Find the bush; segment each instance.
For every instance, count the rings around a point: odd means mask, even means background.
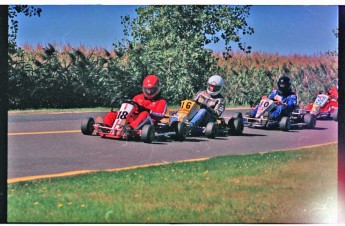
[[[44,108],[72,108],[95,107],[108,107],[112,99],[131,98],[141,91],[141,82],[148,73],[155,73],[162,79],[162,95],[167,98],[170,105],[179,104],[182,99],[191,98],[196,91],[206,88],[206,80],[211,74],[218,73],[225,78],[225,88],[223,92],[228,104],[235,106],[242,105],[248,105],[251,99],[256,104],[262,95],[266,95],[275,87],[277,78],[282,74],[289,76],[301,102],[310,103],[315,97],[317,92],[321,90],[327,90],[335,85],[338,75],[338,62],[336,56],[325,55],[303,56],[296,55],[282,56],[275,54],[257,53],[247,54],[240,52],[233,53],[231,58],[226,59],[220,54],[214,54],[206,50],[194,51],[192,46],[183,50],[176,49],[165,56],[155,55],[150,62],[143,66],[144,60],[132,57],[139,55],[142,50],[138,45],[119,58],[116,53],[101,49],[87,49],[82,46],[73,49],[70,45],[58,48],[55,44],[44,47],[39,45],[35,48],[26,45],[23,49],[18,48],[9,58],[9,103],[10,109]],[[189,61],[189,54],[196,54],[197,61]],[[210,68],[209,72],[204,70]]]

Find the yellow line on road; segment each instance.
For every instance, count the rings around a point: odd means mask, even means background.
[[[293,148],[283,149],[277,150],[280,151],[290,151],[303,149],[307,149],[319,147],[335,144],[339,143],[337,141],[335,142],[331,142],[320,144],[310,145],[299,147]],[[259,152],[259,154],[264,154],[273,152],[276,150],[271,150],[273,151],[269,151]]]
[[[118,171],[129,170],[138,168],[142,168],[146,167],[163,165],[173,163],[190,162],[203,161],[211,159],[209,158],[196,158],[198,159],[193,159],[183,160],[172,162],[167,162],[148,164],[141,165],[128,167],[110,169],[106,170],[88,170],[72,171],[63,173],[55,174],[40,175],[16,178],[11,178],[7,180],[8,184],[20,182],[29,181],[40,179],[54,178],[58,177],[62,177],[78,175],[83,174],[95,172],[100,172],[104,171],[109,172],[114,172]],[[339,142],[331,142],[327,143],[314,145],[302,146],[302,147],[287,149],[281,150],[279,151],[295,150],[302,149],[306,149],[324,146],[332,144],[336,144]],[[269,153],[267,152],[261,152],[259,154]],[[272,151],[268,151],[270,152],[274,151],[273,149]]]
[[[147,164],[135,166],[119,168],[110,169],[106,170],[88,170],[72,171],[63,173],[55,174],[40,175],[16,178],[12,178],[7,180],[8,184],[13,183],[28,181],[36,180],[39,179],[43,179],[61,177],[71,176],[89,173],[106,171],[107,172],[112,172],[128,170],[153,166],[166,165],[166,164],[175,163],[189,162],[204,161],[210,159],[208,158],[198,158],[196,159],[183,160],[172,162],[165,162],[159,163]]]
[[[64,131],[50,131],[34,132],[24,132],[12,133],[8,133],[8,136],[12,136],[27,135],[32,135],[49,134],[54,134],[69,133],[73,133],[82,132],[79,130],[68,130]]]
[[[302,149],[307,149],[311,148],[320,147],[328,145],[336,144],[338,143],[336,140],[335,142],[331,142],[320,144],[312,145],[304,146],[300,148],[285,149],[288,150],[296,150],[300,149],[304,148]]]

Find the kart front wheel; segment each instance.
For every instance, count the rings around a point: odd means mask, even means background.
[[[242,118],[237,118],[228,122],[229,131],[229,135],[238,136],[236,135],[241,135],[243,132],[244,126]]]
[[[242,113],[240,112],[236,112],[232,114],[231,117],[232,118],[236,119],[239,118],[243,118]]]
[[[155,135],[155,131],[153,126],[151,125],[144,125],[143,130],[142,128],[141,140],[145,143],[152,143],[153,139],[154,141]]]
[[[177,141],[181,141],[185,140],[185,139],[187,135],[188,130],[186,124],[183,122],[179,122],[176,127],[176,134],[174,138]]]
[[[338,109],[335,109],[332,115],[332,119],[335,121],[338,121],[338,116],[337,118],[338,113]]]
[[[288,117],[283,117],[280,121],[279,126],[282,131],[289,131],[290,129],[290,118]]]
[[[81,123],[81,132],[85,135],[90,135],[94,132],[94,128],[93,126],[95,123],[94,119],[90,117],[83,119]]]
[[[306,128],[311,129],[315,128],[316,122],[316,117],[315,115],[310,113],[306,113],[304,116],[304,123],[306,124]]]
[[[205,136],[208,138],[215,138],[217,131],[216,124],[214,122],[210,122],[206,125],[205,132]]]

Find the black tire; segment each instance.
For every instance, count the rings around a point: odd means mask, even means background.
[[[217,131],[216,124],[214,122],[210,122],[206,125],[205,132],[205,136],[208,138],[215,138]]]
[[[308,129],[312,129],[315,128],[316,122],[316,117],[315,115],[310,113],[306,113],[303,118],[304,120],[305,125],[306,123],[305,127]]]
[[[175,140],[178,141],[184,141],[187,135],[187,131],[188,132],[186,124],[183,122],[178,122],[178,123],[176,127],[176,135],[174,137]]]
[[[338,121],[338,109],[335,109],[332,115],[332,119],[335,121]]]
[[[95,123],[94,119],[90,117],[83,119],[81,123],[81,132],[85,135],[92,135],[93,131],[94,133],[94,128],[93,126]]]
[[[289,131],[290,129],[290,118],[288,117],[282,117],[282,119],[280,121],[279,126],[282,131]]]
[[[232,114],[231,117],[232,118],[236,119],[239,118],[243,118],[242,113],[240,112],[236,112]]]
[[[151,125],[144,125],[144,127],[142,129],[141,140],[145,143],[152,143],[152,142],[155,138],[155,131],[153,126]]]
[[[236,136],[241,135],[243,132],[244,126],[242,118],[236,118],[236,119],[229,121],[228,125],[229,129],[228,132],[229,130],[229,135]]]

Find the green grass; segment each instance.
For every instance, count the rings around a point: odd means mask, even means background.
[[[8,185],[8,222],[45,223],[150,223],[336,223],[337,189],[337,143],[314,148],[300,150],[273,152],[261,154],[216,157],[209,160],[189,163],[178,163],[114,172],[99,172],[70,177],[46,179],[27,182],[19,182]]]

